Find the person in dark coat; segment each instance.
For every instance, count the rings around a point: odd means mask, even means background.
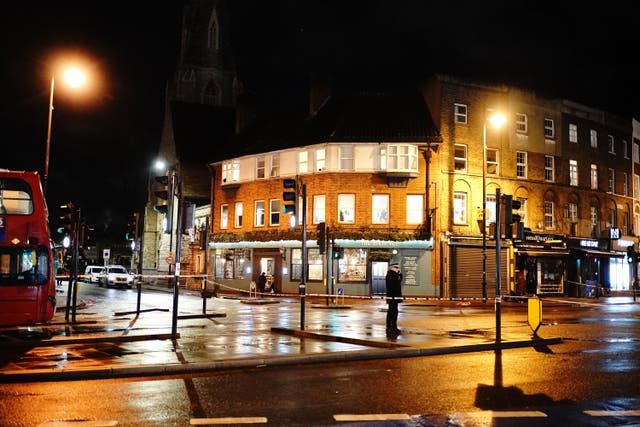
[[[258,290],[261,294],[265,292],[266,285],[267,281],[266,273],[264,272],[262,272],[258,279]]]
[[[392,263],[389,267],[386,276],[386,292],[388,308],[386,320],[386,329],[387,335],[397,335],[401,333],[401,330],[397,328],[398,305],[402,298],[402,292],[401,287],[402,275],[398,263]]]

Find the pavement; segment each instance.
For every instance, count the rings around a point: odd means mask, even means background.
[[[535,335],[529,325],[527,304],[520,301],[502,301],[500,313],[500,340],[496,339],[497,317],[493,300],[461,300],[407,299],[401,304],[398,325],[403,332],[397,336],[387,336],[385,327],[386,305],[384,298],[332,299],[320,296],[306,296],[302,302],[298,296],[251,297],[233,293],[221,293],[216,297],[203,300],[197,292],[181,289],[174,335],[170,288],[143,284],[150,292],[142,294],[139,313],[136,305],[129,311],[113,312],[107,307],[79,294],[75,322],[66,321],[66,295],[62,288],[58,297],[60,305],[53,319],[48,324],[0,329],[0,383],[71,380],[173,375],[235,369],[249,369],[302,364],[429,356],[525,347],[542,347],[563,343],[562,337],[553,336],[552,326],[542,323]],[[113,289],[112,292],[136,292]]]

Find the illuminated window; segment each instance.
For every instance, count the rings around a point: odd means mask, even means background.
[[[316,171],[323,171],[325,168],[325,149],[323,148],[321,149],[317,149],[315,152],[315,161]]]
[[[255,201],[254,224],[256,226],[264,226],[265,224],[265,204],[264,200],[258,200],[260,201]]]
[[[590,132],[590,146],[593,148],[597,148],[598,144],[598,140],[597,131],[593,129],[591,129]]]
[[[496,198],[495,194],[487,194],[486,197],[486,210],[487,214],[486,223],[495,223],[496,217]]]
[[[373,194],[372,197],[372,224],[389,224],[389,194]]]
[[[278,177],[279,175],[280,160],[280,156],[279,153],[277,153],[272,155],[271,154],[270,171],[269,177]]]
[[[259,179],[263,179],[267,176],[265,175],[266,163],[266,157],[262,156],[256,158],[256,178]]]
[[[340,163],[340,170],[344,170],[351,171],[354,169],[354,145],[342,145],[339,147]]]
[[[594,190],[598,190],[598,168],[596,164],[591,164],[590,167],[591,167],[590,174],[590,188]]]
[[[344,248],[343,258],[338,260],[338,282],[343,283],[353,282],[356,283],[361,283],[367,280],[366,272],[368,251],[366,249]]]
[[[298,153],[298,172],[302,174],[307,173],[308,171],[308,152],[306,151],[302,151]]]
[[[572,186],[577,186],[578,184],[578,168],[577,161],[575,160],[570,160],[569,163],[569,174],[570,180],[569,184]]]
[[[325,221],[325,195],[313,195],[313,223],[318,224]]]
[[[338,194],[338,222],[351,224],[355,223],[355,194]]]
[[[234,222],[234,226],[237,228],[242,227],[243,206],[243,202],[236,202],[235,205]]]
[[[386,147],[386,162],[384,162],[387,171],[405,171],[418,172],[418,150],[417,146],[408,144],[391,144]]]
[[[570,123],[569,126],[569,142],[576,143],[578,142],[578,129],[576,124]]]
[[[222,183],[238,182],[239,178],[240,170],[240,166],[239,162],[234,160],[234,161],[225,162],[222,166]]]
[[[222,204],[224,205],[221,205],[220,228],[223,229],[227,229],[228,227],[228,213],[229,215],[228,209],[228,205],[226,204]]]
[[[453,220],[454,224],[461,225],[465,225],[467,222],[467,193],[463,192],[454,192],[453,207]]]

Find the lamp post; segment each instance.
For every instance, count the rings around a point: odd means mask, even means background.
[[[486,208],[486,165],[487,159],[486,155],[487,147],[487,121],[495,128],[498,128],[502,126],[507,119],[500,113],[496,113],[486,118],[483,123],[483,149],[482,172],[482,219],[481,224],[482,230],[482,300],[485,304],[487,299],[486,262],[487,255],[486,254],[487,239],[486,226],[486,217],[487,213]]]
[[[55,82],[55,73],[52,73],[51,78],[49,103],[47,133],[46,142],[45,163],[43,177],[43,192],[45,196],[47,192],[48,174],[50,153],[51,131],[54,105],[53,105]],[[86,77],[83,71],[76,67],[68,67],[64,74],[64,81],[73,89],[80,87],[86,82]]]

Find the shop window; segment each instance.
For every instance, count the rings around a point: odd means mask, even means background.
[[[345,248],[343,258],[338,260],[338,281],[342,283],[355,282],[366,282],[367,278],[366,274],[367,258],[368,251],[366,249],[358,248]]]

